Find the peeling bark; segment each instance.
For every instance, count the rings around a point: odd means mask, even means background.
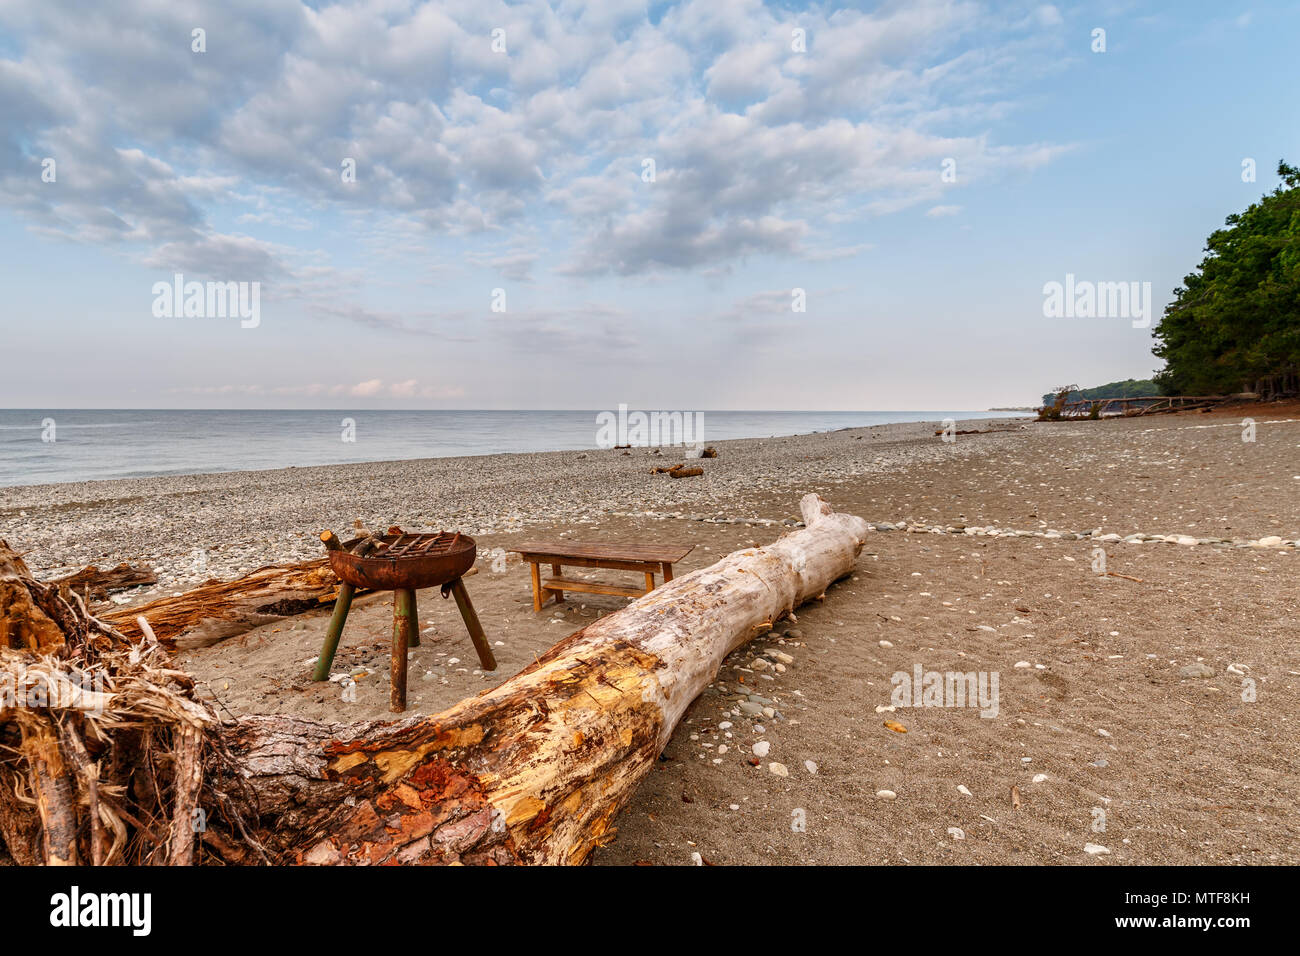
[[[37,599],[38,595],[44,598],[46,589],[35,582],[21,557],[11,551],[4,541],[0,539],[0,646],[42,653],[63,644],[65,637],[59,621],[42,607]]]

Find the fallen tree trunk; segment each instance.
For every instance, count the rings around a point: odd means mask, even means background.
[[[737,551],[712,566],[684,575],[570,636],[513,679],[434,716],[340,727],[276,716],[245,717],[227,731],[227,742],[248,788],[257,795],[260,838],[286,862],[330,864],[367,863],[581,863],[614,833],[613,820],[662,751],[685,710],[714,678],[725,656],[852,570],[868,529],[863,518],[835,514],[814,494],[802,501],[806,527],[762,548]]]
[[[232,581],[210,583],[177,596],[165,597],[143,605],[121,608],[99,614],[99,619],[111,625],[128,638],[138,640],[143,636],[135,618],[144,615],[161,643],[166,646],[184,649],[207,646],[283,617],[308,611],[332,603],[340,585],[324,558],[297,564],[264,567]]]

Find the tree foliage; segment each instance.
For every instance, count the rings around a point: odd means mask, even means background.
[[[1239,214],[1232,215],[1207,239],[1206,255],[1195,271],[1186,277],[1153,333],[1158,342],[1153,352],[1167,363],[1154,379],[1165,394],[1218,394],[1255,390],[1268,394],[1295,393],[1300,365],[1300,170],[1281,161],[1277,169],[1283,184]]]
[[[1128,379],[1090,388],[1075,389],[1066,396],[1065,401],[1072,402],[1081,400],[1154,396],[1160,394],[1157,384],[1151,379],[1138,380]],[[1043,405],[1051,405],[1060,389],[1055,392],[1043,394]]]

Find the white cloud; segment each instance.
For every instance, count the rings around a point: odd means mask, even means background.
[[[313,312],[394,332],[431,334],[427,322],[355,295],[309,244],[313,223],[346,214],[365,237],[409,236],[388,255],[419,255],[421,244],[451,237],[466,245],[462,258],[513,279],[703,273],[762,256],[827,260],[835,225],[922,207],[935,217],[955,210],[937,173],[942,157],[958,157],[961,190],[988,177],[1050,163],[1065,147],[1055,143],[999,145],[981,124],[1015,109],[1010,78],[1040,70],[1061,19],[1056,7],[1025,5],[1014,19],[962,0],[919,0],[870,12],[814,7],[796,14],[758,0],[688,0],[651,14],[644,0],[509,4],[496,0],[413,3],[377,0],[307,5],[297,0],[234,0],[217,8],[195,0],[169,5],[143,0],[69,10],[37,0],[12,0],[0,7],[0,27],[19,39],[8,59],[0,58],[0,198],[44,234],[127,249],[148,267],[221,277],[277,278]],[[59,158],[58,188],[33,189],[41,156]],[[207,28],[208,53],[191,52],[188,31],[198,22]],[[505,28],[509,55],[492,53],[489,34]],[[795,25],[808,32],[807,52],[790,49]],[[506,236],[526,235],[530,246],[498,251]],[[342,160],[356,160],[356,182],[342,181]],[[645,158],[656,160],[656,182],[640,179]]]

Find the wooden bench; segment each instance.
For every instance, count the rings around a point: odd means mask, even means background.
[[[540,611],[550,596],[554,595],[556,604],[564,601],[564,591],[570,591],[638,597],[655,589],[654,573],[661,572],[665,583],[673,579],[672,565],[682,560],[694,546],[624,545],[570,541],[533,541],[522,543],[509,550],[519,553],[530,566],[535,611]],[[601,582],[561,577],[561,568],[566,565],[571,566],[643,572],[644,587],[623,586]],[[550,564],[553,576],[543,581],[539,571],[542,563]]]

